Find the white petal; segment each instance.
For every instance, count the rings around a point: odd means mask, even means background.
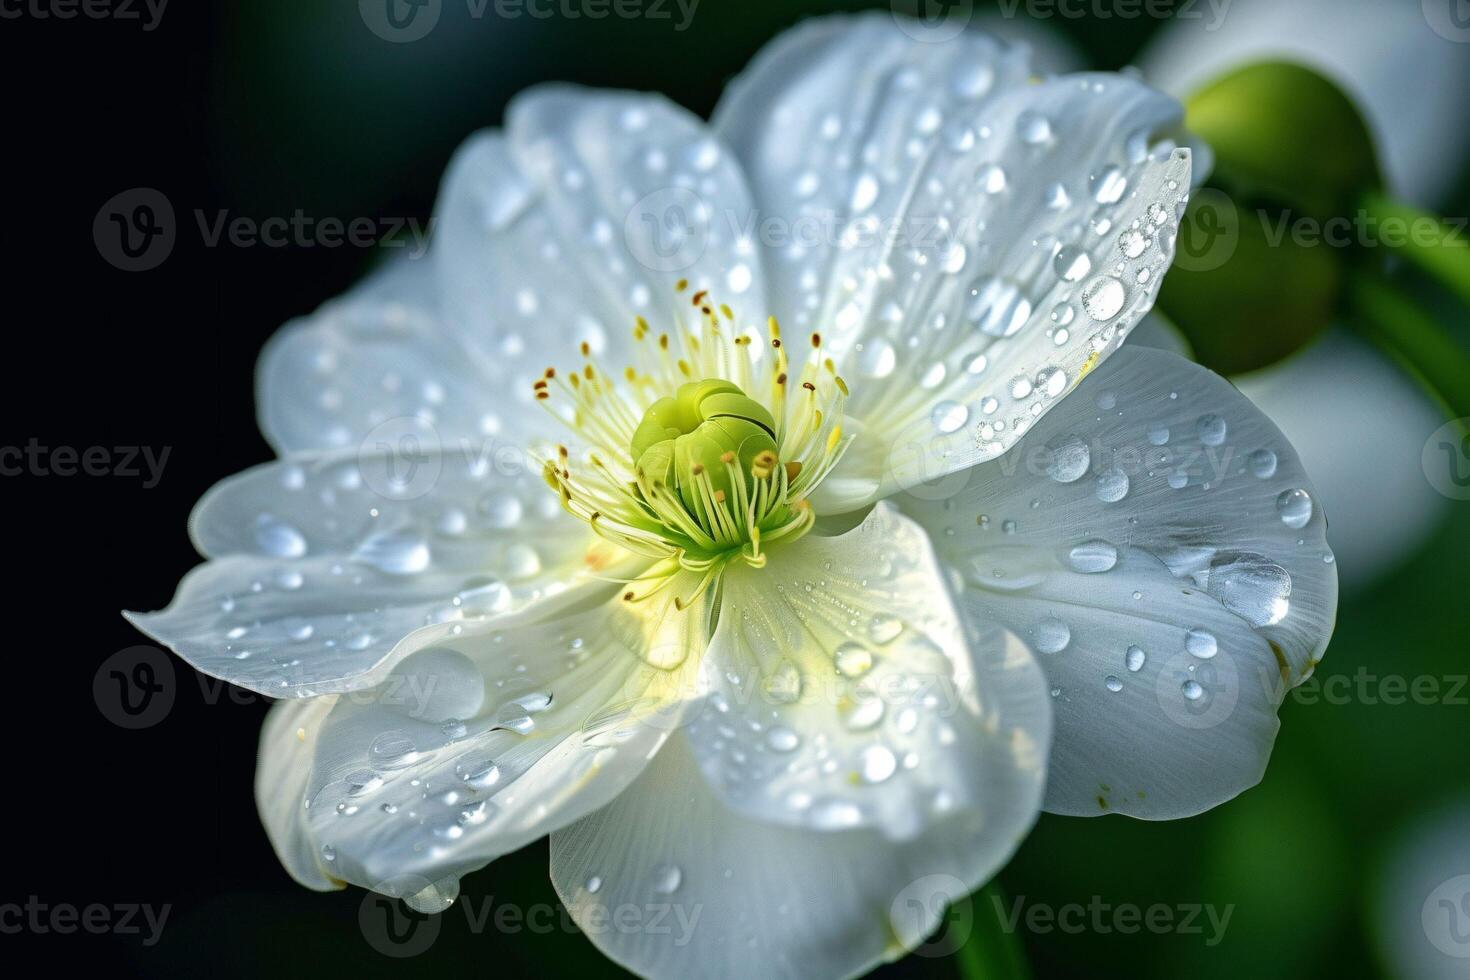
[[[525,615],[416,640],[416,648],[376,690],[340,697],[319,738],[305,816],[334,876],[395,896],[433,885],[443,894],[453,894],[454,879],[607,803],[636,777],[679,721],[679,705],[695,689],[692,675],[706,640],[709,609],[702,603],[676,614],[673,599],[693,586],[686,572],[663,592],[637,603],[626,603],[616,587],[585,611],[540,619]]]
[[[1337,585],[1322,509],[1293,449],[1277,429],[1224,380],[1172,354],[1130,346],[1090,379],[1003,459],[982,465],[932,499],[898,498],[925,525],[940,554],[966,579],[964,604],[979,620],[1009,627],[1038,650],[1053,690],[1057,724],[1047,809],[1078,815],[1113,810],[1151,819],[1196,813],[1229,798],[1258,780],[1276,730],[1275,710],[1288,688],[1304,680],[1320,658],[1336,615]]]
[[[1138,60],[1150,81],[1183,98],[1217,77],[1254,61],[1273,59],[1299,62],[1326,74],[1360,102],[1377,141],[1392,186],[1419,204],[1430,206],[1444,201],[1460,177],[1470,138],[1463,121],[1463,94],[1470,82],[1470,26],[1454,20],[1456,1],[1384,2],[1377,0],[1233,0],[1222,8],[1200,5],[1198,18],[1172,18]]]
[[[261,429],[280,454],[314,450],[365,449],[411,437],[488,448],[513,433],[521,440],[529,419],[542,420],[540,411],[505,398],[504,372],[465,346],[445,327],[429,304],[425,282],[431,280],[427,261],[401,260],[370,279],[348,296],[329,302],[314,314],[287,325],[273,337],[262,354],[258,370],[258,410]]]
[[[438,205],[435,248],[448,316],[483,351],[525,369],[524,394],[546,364],[578,357],[578,345],[584,341],[621,371],[636,315],[644,315],[657,329],[671,329],[695,312],[686,299],[675,302],[674,283],[687,278],[693,290],[708,288],[748,319],[766,315],[760,258],[743,231],[753,208],[737,163],[699,119],[659,97],[549,86],[519,96],[509,107],[507,133],[485,132],[469,140],[452,161]]]
[[[980,806],[956,808],[917,837],[899,843],[872,829],[821,831],[765,822],[728,807],[701,774],[693,746],[677,735],[631,787],[609,806],[552,836],[551,873],[559,895],[580,927],[604,953],[645,977],[790,978],[855,976],[920,944],[945,918],[944,903],[957,901],[955,941],[970,909],[964,898],[1002,867],[1031,826],[1041,794],[1041,765],[1049,728],[1039,672],[1029,655],[1002,656],[1003,644],[993,644],[976,666],[978,688],[996,708],[985,723],[990,743],[969,762]],[[1035,746],[1033,757],[1014,749],[1021,742]]]
[[[298,697],[371,687],[392,667],[400,640],[423,625],[503,614],[535,601],[569,602],[596,572],[610,575],[626,557],[590,534],[585,525],[562,512],[557,499],[518,456],[484,459],[456,452],[417,451],[390,456],[339,454],[267,464],[223,481],[202,498],[191,519],[191,531],[200,552],[214,560],[186,575],[172,604],[163,612],[131,615],[132,622],[204,672],[273,697]]]
[[[1003,10],[980,9],[975,11],[970,23],[981,31],[995,36],[1013,45],[1026,47],[1032,68],[1039,73],[1048,75],[1079,71],[1086,68],[1088,60],[1069,35],[1057,29],[1056,22],[1029,17],[1007,16]]]
[[[779,248],[766,263],[785,322],[821,333],[853,390],[847,409],[859,437],[814,501],[821,512],[842,509],[1000,454],[1102,358],[1111,353],[1148,309],[1172,255],[1175,230],[1190,179],[1189,153],[1153,139],[1180,121],[1178,104],[1132,79],[1113,75],[1078,75],[1032,83],[1023,57],[982,35],[965,35],[941,46],[915,40],[887,16],[817,23],[779,40],[732,86],[716,117],[718,128],[741,153],[765,216],[822,229],[812,243]]]
[[[722,615],[703,669],[710,702],[687,726],[687,736],[706,779],[725,802],[751,818],[824,830],[870,828],[893,840],[912,839],[956,809],[991,807],[992,768],[1044,760],[1045,747],[1016,727],[992,727],[1016,706],[996,703],[997,690],[978,683],[973,662],[1012,663],[1030,670],[1025,649],[1008,659],[1002,652],[1008,635],[992,630],[965,635],[928,541],[919,526],[881,503],[860,526],[834,539],[810,536],[772,553],[766,568],[731,567],[722,581]],[[1036,686],[1028,712],[1045,717],[1044,688]]]
[[[1284,431],[1312,475],[1324,507],[1333,517],[1332,541],[1346,591],[1362,590],[1415,553],[1447,514],[1449,503],[1425,478],[1421,456],[1425,440],[1443,423],[1443,417],[1417,385],[1379,352],[1347,332],[1336,329],[1290,360],[1236,380],[1243,392]]]
[[[320,851],[312,839],[305,824],[303,804],[322,723],[336,702],[334,697],[280,701],[271,707],[262,729],[255,782],[255,795],[260,816],[275,851],[283,866],[298,883],[315,890],[324,891],[343,887],[323,867]]]
[[[1470,840],[1465,831],[1470,822],[1470,801],[1460,797],[1422,817],[1417,817],[1393,848],[1374,905],[1375,932],[1382,955],[1392,975],[1427,980],[1463,980],[1470,957],[1470,863]]]

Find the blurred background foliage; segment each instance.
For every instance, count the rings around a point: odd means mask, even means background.
[[[994,976],[1175,978],[1395,976],[1405,971],[1396,944],[1424,939],[1394,935],[1379,913],[1381,887],[1423,816],[1469,797],[1470,689],[1456,703],[1390,704],[1352,696],[1344,705],[1291,697],[1281,711],[1282,731],[1263,784],[1197,819],[1165,824],[1045,816],[993,889],[975,897],[973,934],[958,956],[911,957],[878,973],[914,977]],[[668,20],[473,19],[462,0],[446,0],[438,27],[421,42],[390,45],[366,30],[354,3],[253,0],[220,10],[199,57],[207,60],[201,184],[217,199],[206,204],[247,214],[430,215],[440,175],[457,144],[476,128],[500,123],[508,98],[527,86],[549,80],[657,91],[707,117],[726,83],[776,33],[808,16],[873,4],[780,0],[703,0],[685,31],[674,6]],[[224,868],[173,913],[167,942],[129,952],[140,970],[196,975],[203,955],[229,975],[320,976],[323,970],[356,976],[494,975],[605,976],[619,971],[577,934],[471,934],[462,915],[449,914],[434,948],[410,961],[387,960],[362,942],[357,922],[361,893],[311,894],[288,882],[258,836],[252,841],[220,841],[220,848],[253,848],[258,867],[202,855],[204,865]],[[1466,557],[1470,552],[1470,503],[1437,503],[1425,533],[1382,568],[1358,569],[1340,607],[1337,631],[1317,679],[1357,675],[1450,678],[1470,673],[1466,647]],[[1234,906],[1223,941],[1211,947],[1203,934],[1004,931],[996,904],[1087,905],[1096,896],[1108,904]],[[341,249],[290,258],[253,258],[281,300],[300,314],[348,287],[365,269],[363,253]],[[1167,21],[1055,17],[1041,25],[1093,67],[1117,70],[1131,63]],[[464,881],[467,902],[553,903],[543,841]],[[1466,324],[1428,285],[1412,285],[1437,305],[1453,345],[1466,350]],[[1470,207],[1470,169],[1462,160],[1458,190],[1440,205],[1443,214],[1464,215]],[[1421,507],[1421,496],[1364,505],[1392,528],[1394,507]],[[226,370],[244,375],[259,338],[247,338]],[[1313,327],[1264,357],[1276,361],[1316,334]],[[249,782],[242,758],[230,779]],[[1470,872],[1446,864],[1444,877]]]

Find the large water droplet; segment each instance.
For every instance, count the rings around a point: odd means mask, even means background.
[[[1110,503],[1117,502],[1126,496],[1130,487],[1130,480],[1126,472],[1116,469],[1097,475],[1095,485],[1095,492],[1098,499],[1103,502]]]
[[[1126,177],[1118,167],[1110,165],[1093,178],[1094,199],[1100,204],[1114,204],[1121,199],[1127,188],[1128,182]]]
[[[473,787],[482,788],[491,786],[498,782],[501,774],[498,765],[489,755],[481,751],[473,751],[461,756],[455,765],[455,774],[463,781]]]
[[[951,400],[946,400],[938,403],[933,410],[931,420],[937,430],[942,433],[948,434],[956,431],[963,427],[968,417],[968,409],[963,405]]]
[[[1214,414],[1207,414],[1198,419],[1196,425],[1198,436],[1203,444],[1210,446],[1220,446],[1226,438],[1228,426],[1224,418]]]
[[[1129,672],[1138,672],[1143,668],[1146,662],[1147,656],[1144,650],[1135,644],[1128,647],[1125,656],[1125,664]]]
[[[1300,529],[1310,521],[1313,513],[1313,504],[1310,496],[1304,489],[1290,489],[1279,495],[1276,502],[1277,510],[1281,520],[1287,526],[1294,529]]]
[[[1079,281],[1091,271],[1092,263],[1090,256],[1083,250],[1074,246],[1063,246],[1058,252],[1053,261],[1053,265],[1056,272],[1064,281],[1071,282]]]
[[[653,874],[653,889],[660,894],[670,894],[676,891],[682,882],[682,870],[675,864],[664,864],[655,868]]]
[[[305,537],[295,527],[268,514],[260,514],[254,523],[254,535],[257,546],[264,554],[278,558],[296,558],[305,555],[307,551],[307,543]]]
[[[1070,642],[1071,636],[1069,627],[1058,619],[1048,618],[1037,623],[1033,630],[1034,645],[1038,652],[1049,654],[1059,653],[1067,647]]]
[[[1046,472],[1051,479],[1061,483],[1073,483],[1087,473],[1091,461],[1090,450],[1087,444],[1079,435],[1066,435],[1046,445],[1048,454]]]
[[[1251,454],[1249,458],[1249,464],[1252,474],[1259,479],[1267,479],[1275,475],[1277,469],[1278,461],[1276,454],[1271,449],[1259,449]]]
[[[1200,659],[1210,659],[1216,656],[1218,652],[1218,642],[1213,633],[1201,628],[1193,628],[1186,633],[1185,648],[1188,653]]]
[[[1126,293],[1124,287],[1120,281],[1110,276],[1099,276],[1090,281],[1083,291],[1082,300],[1084,308],[1092,319],[1099,321],[1107,321],[1113,319],[1121,310],[1126,300]]]
[[[1259,554],[1236,552],[1221,553],[1210,564],[1205,582],[1206,592],[1254,627],[1273,625],[1284,619],[1289,609],[1292,580],[1286,569]]]
[[[838,647],[834,654],[834,663],[839,673],[849,678],[858,678],[872,668],[874,660],[871,652],[865,647],[860,644],[848,642]]]
[[[1110,542],[1100,539],[1095,539],[1073,546],[1069,554],[1069,560],[1073,568],[1080,573],[1091,574],[1107,572],[1116,565],[1118,558],[1117,548]]]
[[[881,783],[893,775],[897,767],[897,760],[892,751],[881,745],[869,745],[862,751],[860,759],[860,773],[863,781],[872,784]]]
[[[387,574],[396,575],[407,575],[419,573],[428,568],[431,561],[431,553],[428,543],[417,532],[410,530],[378,532],[370,536],[361,543],[352,556],[354,560],[368,564]]]

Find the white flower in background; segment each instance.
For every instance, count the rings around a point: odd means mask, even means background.
[[[1371,909],[1376,945],[1387,974],[1419,980],[1463,980],[1470,965],[1470,838],[1465,834],[1470,817],[1470,801],[1459,799],[1439,806],[1399,832],[1387,859],[1374,877],[1378,885]]]
[[[275,338],[261,362],[261,425],[284,458],[223,482],[198,505],[190,529],[208,562],[187,577],[169,609],[133,620],[201,670],[282,700],[267,718],[255,788],[265,826],[286,869],[314,889],[354,883],[439,909],[455,897],[459,877],[549,832],[555,888],[596,944],[626,967],[649,976],[854,975],[917,944],[941,919],[933,894],[902,900],[930,876],[974,889],[1007,860],[1039,810],[1178,818],[1226,801],[1262,776],[1285,687],[1309,675],[1329,636],[1337,596],[1324,519],[1290,444],[1228,383],[1171,353],[1118,347],[1151,305],[1189,186],[1189,153],[1166,140],[1179,106],[1134,80],[1103,74],[1034,79],[1024,52],[975,34],[926,45],[883,17],[812,21],[775,42],[732,87],[708,126],[660,97],[545,87],[515,100],[504,128],[471,138],[445,177],[430,260],[400,265]],[[611,909],[669,903],[699,918],[681,944],[663,929],[603,929]]]

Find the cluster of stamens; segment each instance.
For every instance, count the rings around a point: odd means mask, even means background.
[[[697,321],[690,327],[657,333],[642,316],[634,324],[635,362],[616,377],[599,366],[590,344],[583,342],[581,369],[564,374],[550,368],[534,384],[535,398],[588,445],[583,453],[561,445],[546,454],[543,474],[568,511],[588,523],[600,536],[632,552],[659,560],[663,569],[702,572],[701,593],[729,561],[739,559],[758,567],[766,564],[764,545],[801,536],[816,520],[807,498],[840,458],[843,449],[842,410],[848,391],[816,333],[810,336],[810,348],[795,378],[775,317],[768,319],[763,336],[752,328],[738,332],[733,311],[700,291],[691,297]],[[625,595],[630,601],[651,595],[653,590],[630,589]],[[675,292],[686,293],[689,284],[681,279]]]

